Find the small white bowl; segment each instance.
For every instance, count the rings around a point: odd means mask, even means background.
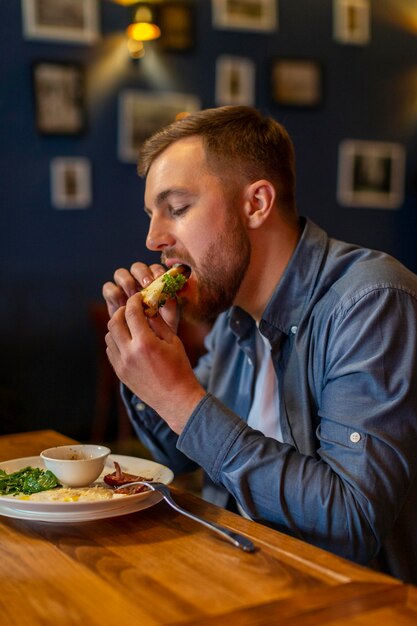
[[[87,444],[74,444],[54,447],[43,450],[40,455],[47,469],[54,473],[58,480],[64,485],[70,487],[84,487],[89,485],[95,481],[100,475],[103,470],[106,460],[111,451],[110,449],[101,445]]]

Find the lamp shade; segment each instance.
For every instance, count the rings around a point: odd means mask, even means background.
[[[156,24],[147,22],[134,22],[128,26],[126,33],[129,38],[138,41],[148,41],[156,39],[160,37],[161,33],[160,28]]]

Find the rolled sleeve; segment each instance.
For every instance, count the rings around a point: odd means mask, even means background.
[[[229,451],[243,429],[247,428],[245,423],[211,394],[207,394],[200,402],[195,409],[178,440],[177,448],[190,458],[201,464],[213,482],[221,481],[221,475],[224,463]]]
[[[171,468],[175,474],[192,471],[196,469],[196,465],[187,457],[183,455],[177,447],[178,436],[168,426],[152,408],[143,403],[137,396],[124,386],[122,386],[121,394],[127,410],[128,415],[136,434],[141,442],[149,451],[154,459],[158,462]]]

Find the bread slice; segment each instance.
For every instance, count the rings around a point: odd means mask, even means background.
[[[144,308],[145,316],[152,317],[157,314],[158,309],[164,305],[167,300],[175,298],[177,293],[184,285],[188,279],[191,272],[190,268],[185,265],[178,265],[171,268],[162,275],[157,278],[149,285],[140,291]]]

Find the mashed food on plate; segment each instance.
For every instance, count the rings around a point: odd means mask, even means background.
[[[95,487],[73,488],[57,488],[33,494],[29,496],[20,496],[20,499],[41,502],[91,502],[113,498],[113,492],[107,488],[99,486],[93,486]]]

